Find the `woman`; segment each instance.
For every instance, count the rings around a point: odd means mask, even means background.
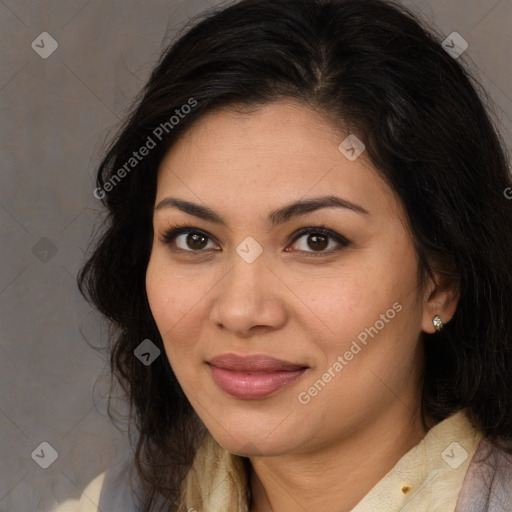
[[[468,512],[512,510],[512,269],[512,208],[504,193],[511,186],[504,147],[465,68],[412,15],[397,5],[378,0],[243,0],[212,14],[189,30],[162,56],[130,118],[99,166],[96,193],[110,214],[103,236],[79,276],[80,289],[116,327],[112,342],[112,369],[128,396],[137,437],[134,456],[93,480],[78,503],[65,503],[58,511],[289,511],[294,510]]]

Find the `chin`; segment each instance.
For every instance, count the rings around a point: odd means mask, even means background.
[[[272,437],[272,439],[268,438],[268,434],[263,428],[258,434],[237,432],[232,432],[230,436],[227,432],[210,431],[212,435],[221,446],[229,452],[242,457],[266,457],[279,456],[289,452],[292,447],[284,443],[291,440],[289,435]]]

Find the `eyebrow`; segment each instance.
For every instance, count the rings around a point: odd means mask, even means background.
[[[268,216],[267,221],[272,227],[279,225],[286,222],[295,217],[302,215],[324,208],[343,208],[348,209],[360,214],[369,215],[369,212],[361,206],[340,197],[328,195],[306,200],[300,200],[272,211]],[[227,225],[223,218],[209,207],[204,206],[174,197],[167,197],[159,202],[154,210],[160,210],[164,208],[174,207],[184,212],[202,219],[208,221],[225,226]]]

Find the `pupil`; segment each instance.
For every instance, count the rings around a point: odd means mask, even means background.
[[[190,233],[187,237],[187,242],[190,248],[197,249],[201,249],[207,245],[206,237],[200,234],[196,233]]]
[[[319,235],[313,234],[308,237],[308,243],[310,247],[311,248],[317,250],[321,250],[326,248],[328,244],[327,239],[327,237],[323,235]],[[311,241],[313,244],[312,246],[310,243]]]

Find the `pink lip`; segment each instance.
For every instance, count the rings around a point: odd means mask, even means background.
[[[307,369],[306,365],[293,363],[262,355],[244,356],[238,356],[234,354],[225,354],[212,359],[208,362],[214,381],[223,391],[237,398],[249,399],[262,398],[272,394],[296,381]]]

